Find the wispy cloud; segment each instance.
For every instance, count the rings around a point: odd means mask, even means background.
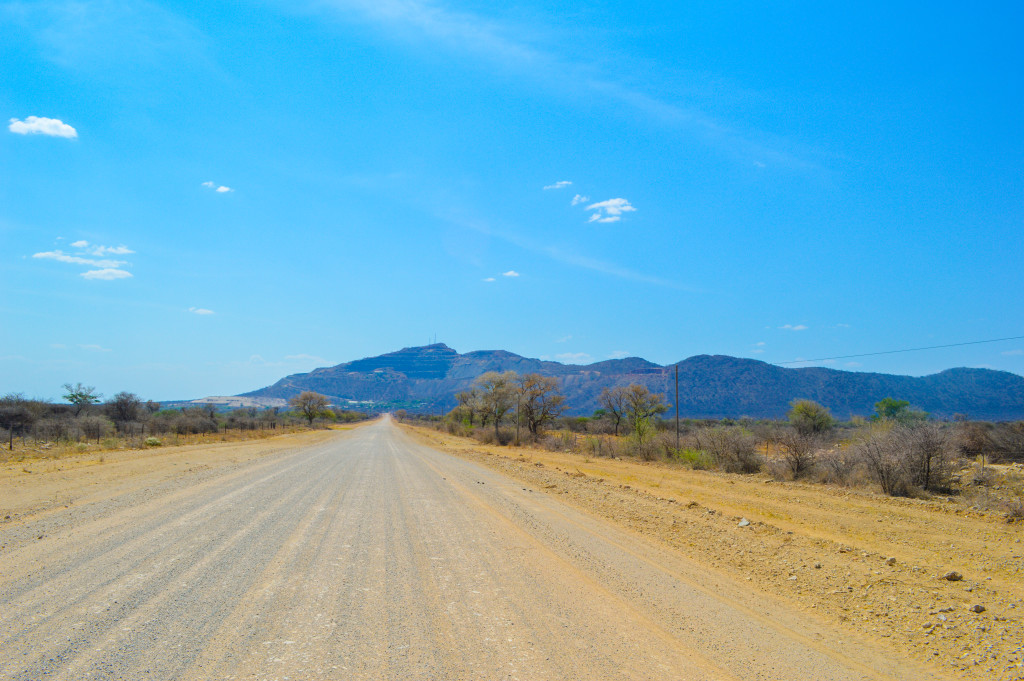
[[[573,336],[571,335],[566,335],[566,336],[559,338],[554,341],[557,343],[563,343],[567,342],[573,338]]]
[[[558,181],[551,185],[544,186],[543,189],[548,190],[561,189],[572,185],[572,182],[563,180],[564,181]]]
[[[285,360],[289,361],[304,362],[308,363],[310,362],[325,365],[331,363],[327,359],[317,356],[306,354],[297,354],[295,355],[291,355],[285,356]]]
[[[1002,355],[1007,356],[1017,356],[1024,355],[1024,350],[1020,349],[1014,349],[1010,350],[1001,352]]]
[[[24,135],[37,134],[48,136],[72,139],[77,138],[77,131],[71,126],[58,119],[53,119],[44,117],[28,116],[24,121],[14,118],[10,118],[9,130],[13,133]]]
[[[207,315],[211,315],[216,314],[212,310],[204,308],[190,307],[188,311],[194,314],[203,316]]]
[[[114,268],[105,268],[97,270],[91,270],[81,274],[82,278],[93,280],[115,280],[134,277],[131,273],[127,271]]]
[[[77,249],[77,253],[66,253],[61,249],[36,253],[31,258],[45,260],[51,260],[68,264],[97,268],[80,273],[83,278],[91,280],[112,280],[132,278],[133,274],[122,268],[129,263],[123,260],[103,258],[107,255],[124,255],[131,254],[135,252],[123,245],[113,246],[94,245],[84,240],[72,242],[71,247]]]
[[[862,363],[854,361],[849,361],[851,362],[847,362],[843,365],[849,368],[857,368],[863,366]]]
[[[433,0],[311,0],[305,6],[318,10],[325,8],[342,21],[367,19],[381,26],[391,37],[432,50],[443,49],[463,55],[467,54],[552,89],[562,95],[568,92],[602,100],[668,126],[694,134],[701,142],[741,157],[744,163],[776,163],[798,168],[811,165],[784,149],[786,143],[756,130],[745,131],[685,103],[668,101],[647,93],[643,85],[625,85],[627,81],[635,82],[635,73],[615,73],[606,66],[613,60],[596,57],[590,61],[568,56],[557,41],[543,37],[552,35],[553,30],[521,25],[467,12],[454,11]]]
[[[490,283],[491,282],[495,282],[497,278],[493,277],[487,277],[482,280],[482,281]]]
[[[574,364],[582,364],[591,363],[593,359],[590,354],[582,352],[576,353],[563,353],[555,355],[555,357],[559,362]]]
[[[501,274],[504,277],[519,277],[520,275],[519,273],[514,270],[510,270]]]
[[[228,193],[234,191],[232,188],[226,186],[220,185],[211,181],[202,182],[202,186],[209,188],[213,190],[217,193]]]
[[[97,344],[82,344],[78,347],[83,350],[98,352],[111,352],[111,349],[103,347]]]
[[[590,217],[589,222],[609,223],[621,220],[622,214],[628,212],[635,212],[636,208],[631,205],[628,200],[621,198],[614,198],[587,206],[586,210],[595,211]]]
[[[622,359],[630,356],[630,352],[623,350],[612,351],[608,356],[608,359]]]
[[[777,328],[782,330],[801,331],[806,330],[810,328],[802,324],[794,325],[786,324]]]
[[[0,20],[25,29],[32,36],[44,58],[64,68],[80,71],[122,73],[124,64],[129,63],[136,69],[173,67],[179,70],[189,64],[205,59],[205,37],[186,20],[150,0],[49,0],[45,2],[12,2],[0,4]]]
[[[85,265],[104,268],[115,268],[127,264],[126,261],[116,260],[101,260],[68,254],[60,250],[56,250],[33,254],[32,258],[43,259],[49,259],[64,263],[73,264]]]
[[[571,201],[571,205],[574,206],[584,203],[590,200],[590,197],[579,194],[576,194]]]

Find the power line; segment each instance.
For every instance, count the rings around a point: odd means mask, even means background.
[[[892,354],[956,347],[972,345],[1024,339],[1024,335],[1023,336],[1010,337],[966,342],[932,346],[865,353],[831,357],[789,361],[783,362],[775,362],[775,364],[780,365],[856,358]]]

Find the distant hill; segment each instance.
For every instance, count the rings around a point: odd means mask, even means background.
[[[760,361],[719,355],[701,355],[679,361],[680,414],[696,418],[748,417],[761,418],[784,418],[792,399],[807,398],[827,406],[837,418],[871,414],[875,403],[885,397],[904,399],[937,417],[950,417],[957,413],[981,420],[1015,420],[1024,418],[1024,377],[1007,372],[984,369],[957,368],[922,377],[842,371],[824,368],[783,368]],[[448,410],[455,405],[454,393],[468,388],[476,377],[485,372],[510,370],[559,377],[572,414],[589,414],[599,407],[597,398],[603,388],[639,382],[664,395],[671,404],[674,393],[674,365],[661,366],[637,357],[609,360],[587,365],[571,365],[523,357],[504,351],[478,351],[461,354],[443,344],[415,347],[285,377],[269,387],[243,394],[238,397],[286,399],[308,389],[329,396],[335,404],[360,404],[369,409],[405,408],[411,411],[435,412]]]

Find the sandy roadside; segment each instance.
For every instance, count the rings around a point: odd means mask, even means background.
[[[0,463],[0,523],[15,522],[44,514],[51,510],[79,504],[95,503],[185,476],[216,473],[230,467],[324,441],[332,436],[333,430],[313,430],[260,439],[155,448],[142,450],[122,449],[67,456],[58,459],[37,459]]]
[[[588,459],[581,455],[489,446],[425,429],[406,426],[415,436],[433,447],[489,466],[685,553],[688,557],[731,576],[892,649],[945,668],[954,678],[1024,680],[1024,524],[1008,524],[1000,515],[969,512],[950,502],[895,499],[867,492],[800,483],[778,483],[763,477],[728,475],[625,460]],[[952,570],[963,576],[959,581],[941,579]]]

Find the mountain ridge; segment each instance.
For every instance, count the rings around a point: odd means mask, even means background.
[[[748,417],[759,418],[783,418],[793,399],[811,399],[828,407],[839,418],[872,413],[874,403],[886,397],[908,400],[915,406],[944,419],[959,414],[981,420],[1015,420],[1024,418],[1024,377],[1004,371],[959,367],[920,377],[849,371],[821,367],[787,368],[752,359],[703,354],[679,361],[680,414],[696,418]],[[400,405],[411,411],[444,412],[456,405],[454,394],[469,387],[474,379],[484,372],[514,370],[521,374],[538,373],[559,378],[571,414],[589,414],[599,407],[598,400],[602,388],[638,382],[674,401],[674,364],[659,365],[639,357],[605,360],[586,365],[564,364],[549,360],[528,358],[503,350],[482,350],[461,354],[442,343],[407,348],[286,377],[269,386],[237,396],[286,399],[306,389],[329,396],[335,403],[362,402],[382,409]]]

